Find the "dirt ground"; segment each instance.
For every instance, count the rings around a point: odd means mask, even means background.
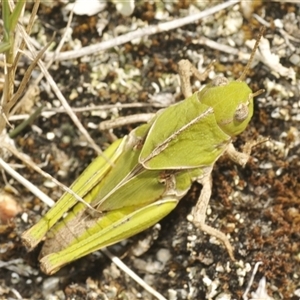
[[[104,150],[111,142],[107,134],[98,129],[100,121],[141,113],[155,113],[158,108],[183,99],[180,90],[177,72],[177,62],[186,57],[202,70],[215,59],[215,67],[206,83],[220,73],[231,79],[237,79],[247,63],[246,54],[250,54],[253,43],[249,48],[247,41],[256,39],[262,25],[266,26],[261,58],[249,71],[247,82],[253,91],[265,89],[264,93],[255,99],[254,115],[248,127],[234,142],[240,150],[246,141],[269,139],[253,148],[250,162],[243,168],[222,156],[213,168],[213,190],[206,223],[229,235],[237,261],[231,261],[226,250],[218,241],[199,231],[187,219],[201,190],[201,185],[195,184],[174,210],[156,226],[122,243],[109,247],[110,251],[120,257],[135,272],[167,299],[241,299],[247,288],[256,263],[261,261],[249,291],[255,292],[262,277],[266,277],[265,295],[248,294],[248,299],[300,299],[300,139],[299,128],[300,116],[299,85],[300,49],[300,4],[283,1],[244,1],[190,24],[144,37],[87,55],[70,59],[56,59],[49,70],[58,86],[73,108],[92,108],[84,111],[76,111],[77,116],[97,144]],[[36,222],[49,208],[14,179],[6,174],[6,179],[12,187],[8,192],[7,183],[5,194],[17,201],[21,212],[7,223],[1,213],[0,238],[0,299],[156,299],[124,273],[117,268],[106,255],[98,251],[68,265],[52,276],[45,275],[39,270],[38,255],[41,246],[28,254],[21,241],[21,234]],[[61,105],[46,80],[42,80],[34,96],[17,111],[16,115],[31,114],[43,105],[43,111],[34,121],[13,137],[17,149],[28,156],[45,171],[69,187],[96,155],[67,114],[61,111]],[[74,14],[70,27],[71,32],[61,51],[65,52],[96,44],[144,27],[182,18],[217,5],[217,1],[137,1],[131,16],[123,16],[110,1],[102,12],[91,16]],[[62,3],[55,1],[40,5],[32,36],[42,47],[56,33],[55,40],[49,51],[54,51],[66,28],[69,14]],[[63,191],[28,167],[19,167],[23,163],[13,156],[6,156],[6,161],[16,168],[22,175],[54,200],[58,200]],[[130,124],[112,130],[115,136],[122,137],[138,125]],[[149,249],[139,256],[133,254],[140,241],[150,240]],[[30,61],[24,57],[17,74],[20,79]],[[39,71],[37,67],[32,77],[37,78]],[[12,120],[15,127],[23,120]],[[195,90],[199,89],[199,82],[195,82]],[[117,103],[128,106],[116,108]],[[25,17],[32,7],[28,5]],[[108,109],[98,106],[111,105]]]

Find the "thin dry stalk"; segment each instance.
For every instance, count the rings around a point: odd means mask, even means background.
[[[150,26],[130,32],[112,39],[103,42],[78,49],[61,53],[59,55],[52,54],[47,54],[45,60],[47,61],[51,59],[55,55],[55,59],[58,61],[75,59],[84,56],[93,55],[96,53],[130,42],[135,39],[143,38],[143,37],[175,29],[194,22],[204,18],[229,7],[236,4],[240,2],[240,0],[233,0],[222,3],[208,9],[202,12],[195,14],[179,19],[155,25]]]
[[[99,154],[103,153],[102,152],[100,148],[94,141],[79,120],[72,110],[68,102],[58,87],[56,83],[51,75],[48,71],[44,63],[40,60],[39,60],[38,64],[40,68],[52,89],[53,91],[61,102],[66,111],[72,120],[79,130],[83,135],[94,150]],[[33,58],[36,54],[28,35],[22,26],[19,26],[25,40],[27,46],[30,51]]]

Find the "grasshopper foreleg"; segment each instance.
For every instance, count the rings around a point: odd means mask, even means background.
[[[203,81],[207,78],[209,73],[213,68],[213,62],[209,65],[203,73],[200,73],[198,70],[190,61],[186,60],[180,60],[178,64],[178,72],[180,77],[181,83],[181,88],[183,95],[187,98],[191,96],[193,94],[192,91],[190,80],[191,76],[195,76],[199,81]]]
[[[243,167],[245,166],[248,161],[249,160],[252,148],[253,147],[258,144],[260,143],[255,141],[250,141],[245,144],[243,148],[243,151],[241,152],[235,149],[234,145],[231,142],[228,146],[226,150],[226,153],[231,160],[240,165]]]

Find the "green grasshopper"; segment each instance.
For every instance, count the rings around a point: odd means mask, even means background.
[[[149,122],[136,128],[128,135],[116,141],[104,152],[104,156],[99,156],[92,162],[72,185],[71,189],[89,205],[77,201],[73,195],[66,192],[41,220],[22,235],[23,241],[27,248],[31,250],[48,234],[40,255],[41,270],[48,274],[53,274],[65,265],[90,253],[130,237],[152,226],[172,211],[187,192],[195,180],[203,185],[198,202],[192,212],[193,222],[197,228],[217,238],[225,245],[231,258],[234,259],[233,249],[225,234],[205,224],[206,211],[211,194],[211,173],[214,165],[218,158],[225,153],[233,160],[244,167],[249,158],[252,145],[249,143],[243,152],[237,152],[232,143],[232,139],[245,130],[253,114],[253,98],[264,91],[260,90],[254,94],[244,81],[260,39],[258,39],[244,72],[238,80],[229,82],[225,77],[218,77],[201,90],[192,94],[189,80],[192,73],[202,81],[203,75],[185,59],[179,65],[184,100],[158,112]]]

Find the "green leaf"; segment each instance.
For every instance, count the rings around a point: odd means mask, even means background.
[[[15,7],[10,17],[9,24],[9,29],[10,31],[14,31],[18,21],[21,13],[26,2],[26,1],[19,0],[15,5]]]

